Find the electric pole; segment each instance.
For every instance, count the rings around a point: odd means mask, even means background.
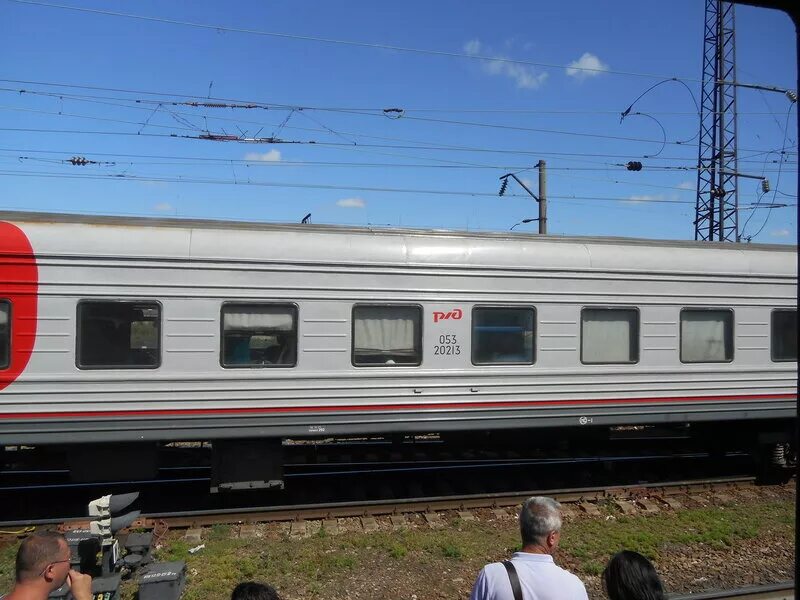
[[[539,225],[539,234],[547,234],[547,226],[546,185],[546,161],[540,160],[535,167],[539,169],[539,195],[534,194],[514,173],[508,173],[500,177],[501,185],[499,192],[499,197],[504,195],[508,185],[508,179],[512,178],[530,195],[537,201],[539,216],[537,219],[526,219],[520,222],[525,223],[534,221],[538,221]]]
[[[736,123],[736,85],[734,11],[734,3],[720,0],[706,0],[702,89],[695,226],[695,239],[703,241],[739,241],[738,216],[738,189]]]

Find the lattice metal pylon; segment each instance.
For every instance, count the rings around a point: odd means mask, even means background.
[[[703,241],[739,241],[736,121],[736,79],[735,56],[734,3],[717,0],[706,0],[704,38],[704,46],[697,190],[695,225],[695,239]]]

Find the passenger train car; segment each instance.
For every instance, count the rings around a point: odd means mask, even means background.
[[[143,476],[156,467],[157,445],[185,440],[212,442],[215,488],[280,485],[281,441],[288,438],[450,432],[477,436],[493,431],[558,432],[565,437],[625,426],[681,424],[710,437],[736,434],[773,449],[791,441],[797,396],[797,247],[326,226],[0,213],[0,446],[55,445],[67,450],[77,475],[88,460],[95,474],[127,464]]]

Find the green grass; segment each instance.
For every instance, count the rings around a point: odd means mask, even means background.
[[[451,521],[446,528],[433,530],[423,526],[390,532],[330,534],[323,529],[304,539],[292,538],[279,527],[267,526],[263,538],[231,539],[231,527],[222,525],[205,530],[203,537],[205,548],[192,555],[179,530],[170,534],[156,556],[161,560],[186,560],[189,575],[184,600],[227,600],[231,589],[242,580],[258,580],[272,583],[288,597],[324,600],[342,597],[343,591],[361,585],[361,597],[409,598],[412,590],[427,590],[433,597],[462,598],[482,564],[504,558],[520,548],[516,522]],[[724,549],[758,537],[767,532],[790,541],[793,537],[794,503],[788,500],[714,508],[689,509],[650,516],[624,516],[612,505],[602,506],[603,518],[578,518],[565,524],[558,561],[583,577],[599,575],[610,555],[624,548],[636,550],[656,560],[678,546],[698,546]],[[16,543],[0,548],[0,593],[11,588]],[[136,584],[124,583],[123,599],[133,600]],[[374,573],[391,582],[380,592],[362,586],[381,585]]]
[[[792,503],[771,503],[759,505],[757,511],[751,506],[743,506],[695,509],[646,517],[611,515],[614,519],[604,520],[581,520],[570,526],[565,532],[561,545],[562,551],[579,560],[582,567],[587,571],[595,571],[594,563],[605,561],[611,555],[623,549],[634,549],[652,559],[658,559],[662,549],[677,545],[705,544],[713,548],[725,548],[741,541],[757,538],[760,531],[771,530],[791,535],[794,527],[794,507]]]

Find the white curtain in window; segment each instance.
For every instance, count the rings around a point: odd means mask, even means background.
[[[631,347],[631,341],[637,329],[637,311],[623,310],[601,310],[587,309],[582,312],[582,361],[588,363],[626,363],[636,360],[635,353]]]
[[[354,346],[356,351],[374,351],[405,352],[414,353],[415,323],[420,312],[414,308],[374,307],[357,309],[354,324]]]
[[[726,354],[726,339],[732,334],[729,330],[730,320],[730,313],[726,311],[683,311],[681,317],[681,359],[685,362],[715,362],[724,361],[730,358]]]
[[[7,306],[4,306],[0,305],[0,327],[3,327],[7,325],[8,321],[8,310]]]
[[[224,330],[229,331],[233,330],[244,331],[293,331],[293,312],[284,307],[262,306],[228,308],[224,312]]]

